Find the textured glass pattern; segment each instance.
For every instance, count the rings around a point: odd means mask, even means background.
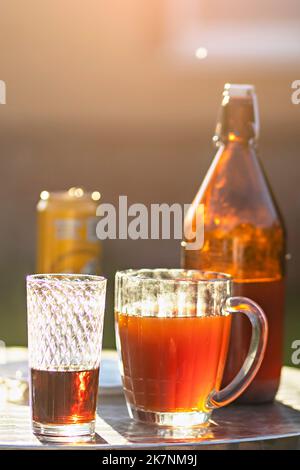
[[[64,370],[68,371],[93,369],[99,367],[101,350],[106,286],[106,279],[96,276],[58,274],[60,275],[38,275],[28,276],[27,281],[28,338],[29,352],[29,364],[31,368],[43,370]]]
[[[231,293],[231,277],[222,273],[175,269],[142,269],[140,270],[130,270],[117,272],[115,280],[115,310],[120,313],[137,316],[179,317],[202,316],[214,316],[227,315],[222,309],[223,302]]]

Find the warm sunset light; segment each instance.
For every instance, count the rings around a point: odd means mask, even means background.
[[[30,451],[50,465],[50,453],[60,461],[64,449],[71,467],[73,450],[80,450],[85,467],[95,464],[122,465],[136,470],[140,464],[205,466],[203,450],[224,450],[224,466],[226,450],[300,450],[300,215],[300,128],[300,0],[128,0],[0,0],[0,189],[1,226],[0,237],[0,449]]]

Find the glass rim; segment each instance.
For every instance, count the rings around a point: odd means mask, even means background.
[[[38,273],[34,274],[30,274],[26,276],[26,282],[30,282],[32,281],[40,283],[57,283],[57,282],[61,283],[65,282],[96,283],[102,283],[107,281],[106,277],[95,275],[86,274],[66,273]]]
[[[210,271],[190,269],[174,268],[142,268],[140,269],[133,269],[121,270],[116,272],[116,278],[124,276],[131,281],[144,282],[150,282],[173,283],[173,284],[186,282],[186,283],[195,285],[203,283],[230,283],[233,281],[233,277],[227,273],[215,271]],[[147,274],[160,273],[165,274],[169,272],[178,273],[179,275],[175,278],[163,278],[146,276]],[[200,276],[199,278],[187,277],[190,275]],[[181,278],[179,273],[186,273],[186,275]]]

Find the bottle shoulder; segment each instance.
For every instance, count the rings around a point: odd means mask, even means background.
[[[282,218],[269,183],[253,146],[236,143],[229,144],[219,148],[191,206],[190,217],[194,215],[200,203],[204,205],[205,225],[215,225],[233,227],[242,224],[250,224],[262,227],[283,226]]]

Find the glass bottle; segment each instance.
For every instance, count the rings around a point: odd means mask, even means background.
[[[239,400],[243,402],[254,403],[273,401],[279,385],[282,359],[284,308],[284,283],[285,231],[282,219],[270,187],[256,153],[256,145],[259,127],[257,102],[254,87],[250,85],[239,85],[225,84],[220,116],[217,125],[214,140],[218,150],[205,178],[186,216],[185,223],[186,227],[193,227],[200,204],[204,204],[204,243],[201,249],[188,249],[188,241],[183,242],[182,263],[184,268],[226,272],[234,276],[234,293],[254,300],[263,308],[267,316],[269,325],[269,339],[264,361],[255,379]],[[237,372],[246,356],[250,340],[250,327],[244,319],[234,318],[228,355],[227,366],[223,380],[224,384],[228,383]]]

